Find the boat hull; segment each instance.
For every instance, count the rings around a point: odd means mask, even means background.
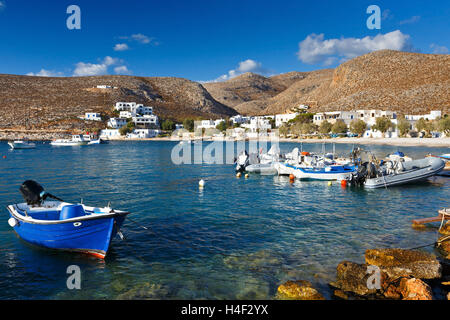
[[[34,143],[26,143],[28,144],[18,143],[8,142],[8,146],[9,145],[11,149],[34,149],[36,147]]]
[[[293,174],[297,179],[302,180],[322,180],[326,181],[341,180],[350,180],[354,172],[356,172],[356,166],[332,166],[328,167],[329,171],[325,168],[298,167],[287,164],[281,164],[278,169],[278,172],[285,172],[288,174]]]
[[[252,164],[254,165],[250,165],[245,168],[246,171],[252,173],[257,173],[263,175],[273,175],[277,174],[277,170],[274,165],[275,164]]]
[[[126,214],[116,214],[112,216],[104,217],[97,217],[90,219],[72,219],[66,222],[42,224],[22,219],[9,208],[11,218],[16,219],[17,223],[13,230],[18,234],[20,238],[30,243],[44,248],[85,253],[101,258],[105,258],[112,240],[119,230],[124,221]]]
[[[408,161],[408,164],[413,163],[419,161],[427,161],[426,166],[421,167],[417,169],[407,171],[375,178],[367,179],[364,184],[365,188],[373,189],[399,185],[411,183],[422,181],[441,172],[445,166],[444,161],[436,158],[426,158],[422,160],[418,160]]]

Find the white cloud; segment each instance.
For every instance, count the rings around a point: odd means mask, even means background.
[[[49,77],[58,77],[63,76],[63,73],[61,72],[57,72],[49,70],[41,69],[39,72],[35,73],[31,72],[26,74],[28,76],[32,76]]]
[[[401,25],[408,24],[412,24],[417,22],[422,18],[419,16],[412,16],[411,18],[404,20],[403,20],[398,23]]]
[[[133,41],[138,42],[142,44],[147,44],[151,43],[154,45],[158,45],[159,43],[155,41],[155,38],[151,37],[148,36],[141,33],[136,33],[138,34],[133,34],[130,36],[122,36],[118,38],[129,41]]]
[[[129,49],[128,45],[125,43],[119,43],[114,46],[114,51],[125,51]]]
[[[97,64],[91,63],[80,62],[76,64],[76,67],[73,73],[74,76],[90,76],[103,75],[108,73],[108,67],[122,63],[123,62],[119,59],[108,56],[104,58],[102,62]]]
[[[122,65],[123,66],[118,66],[114,68],[114,72],[117,74],[129,74],[131,73],[126,66]]]
[[[300,61],[310,64],[323,63],[328,66],[338,60],[343,61],[374,51],[383,49],[402,50],[411,50],[411,46],[409,43],[409,35],[403,34],[401,31],[397,30],[392,32],[384,34],[379,34],[374,37],[367,36],[363,38],[351,38],[329,39],[324,39],[324,34],[309,34],[304,40],[299,43],[299,50],[297,54]]]
[[[434,43],[430,45],[430,48],[433,49],[433,54],[447,54],[449,53],[449,49],[448,48],[444,46],[440,46]]]
[[[212,82],[225,81],[240,75],[247,72],[251,72],[261,74],[268,74],[269,72],[267,69],[263,68],[261,63],[251,59],[247,59],[247,60],[242,61],[238,64],[237,68],[231,70],[226,74],[222,75],[216,79],[210,82]]]
[[[386,9],[384,10],[383,10],[381,19],[384,21],[387,20],[391,20],[394,16],[391,11],[390,9]]]

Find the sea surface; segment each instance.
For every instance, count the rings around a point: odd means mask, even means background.
[[[374,190],[352,187],[343,188],[336,181],[329,187],[327,182],[299,181],[291,184],[288,177],[251,175],[248,179],[236,177],[233,164],[173,164],[171,154],[176,142],[150,141],[146,142],[112,142],[108,144],[77,147],[54,147],[40,142],[35,150],[9,150],[5,141],[0,143],[0,299],[271,299],[275,297],[277,286],[285,281],[301,279],[311,281],[328,299],[332,295],[327,283],[335,279],[336,265],[344,259],[362,263],[365,249],[391,247],[410,248],[434,242],[437,238],[437,227],[418,232],[411,228],[411,219],[435,216],[438,209],[450,205],[450,179],[435,177],[418,184]],[[115,238],[105,261],[78,254],[57,252],[36,248],[19,239],[7,222],[9,217],[5,206],[22,201],[18,188],[26,179],[34,179],[43,185],[47,191],[69,202],[81,202],[95,206],[106,206],[110,201],[112,207],[133,212],[121,230],[127,239]],[[382,157],[399,149],[414,159],[430,153],[437,154],[449,153],[448,148],[376,146],[361,146]],[[81,290],[69,290],[66,284],[70,264],[81,268]],[[303,150],[320,152],[323,145],[303,143]],[[348,144],[336,144],[336,152],[349,153],[353,146]],[[300,144],[280,143],[281,150],[287,152]],[[200,178],[207,183],[202,190],[198,186]],[[433,253],[433,247],[423,249]]]

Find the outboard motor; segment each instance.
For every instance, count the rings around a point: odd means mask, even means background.
[[[239,172],[244,172],[246,167],[249,165],[249,156],[247,152],[247,151],[243,150],[239,155],[236,161],[236,171]]]
[[[48,196],[59,201],[64,201],[46,192],[40,184],[33,180],[28,180],[23,182],[19,189],[24,199],[28,205],[37,206],[41,205],[43,201],[45,201]]]

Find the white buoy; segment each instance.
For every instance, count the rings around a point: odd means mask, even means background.
[[[17,221],[16,219],[11,217],[8,221],[8,223],[11,227],[15,227],[17,225]]]
[[[205,182],[202,178],[199,182],[199,186],[200,188],[204,188]]]

